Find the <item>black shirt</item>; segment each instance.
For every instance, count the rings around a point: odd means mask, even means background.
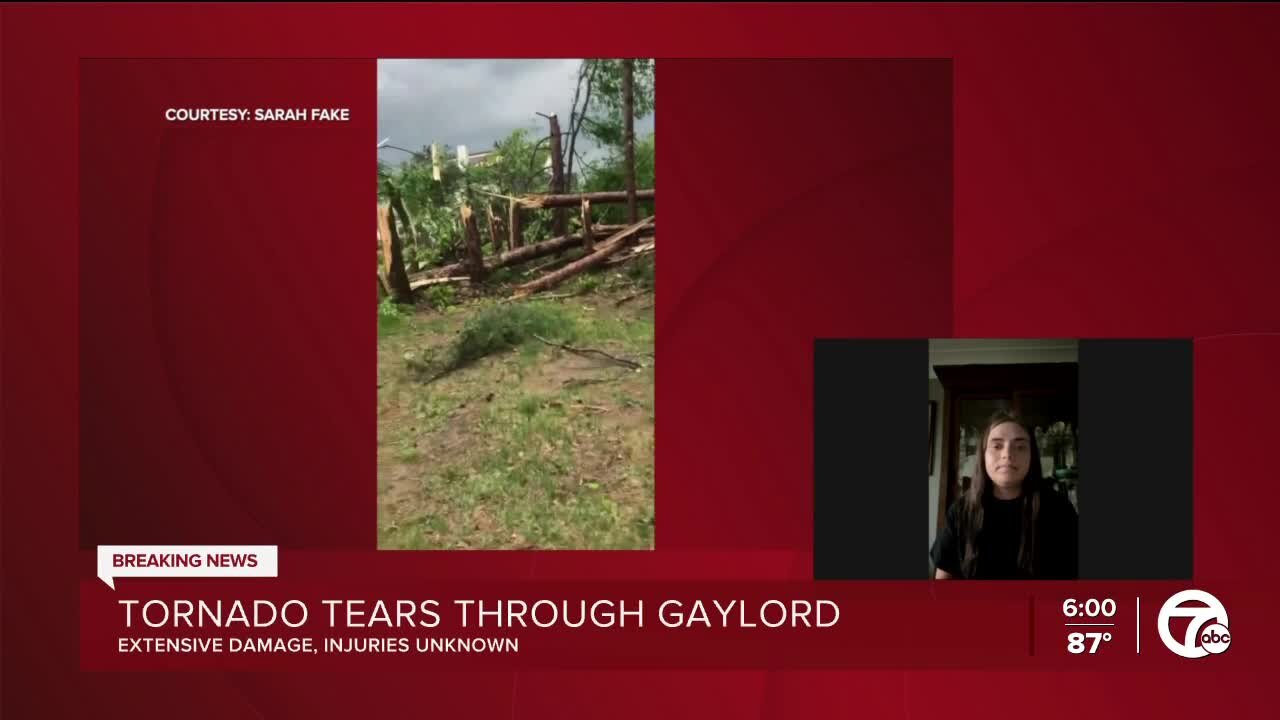
[[[1028,574],[1017,565],[1022,535],[1023,515],[1021,499],[1001,500],[988,493],[984,501],[983,526],[978,536],[976,565],[971,575],[966,576],[961,568],[965,550],[961,525],[963,521],[963,500],[956,502],[948,509],[945,526],[940,530],[931,552],[934,565],[957,578],[969,577],[973,579],[1075,579],[1078,574],[1078,518],[1073,505],[1063,495],[1048,489],[1042,489],[1037,531],[1039,550],[1034,575]]]

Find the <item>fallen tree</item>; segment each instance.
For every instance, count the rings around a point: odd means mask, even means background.
[[[467,258],[463,263],[469,275],[473,281],[478,282],[482,280],[488,271],[484,263],[482,245],[475,216],[470,206],[465,204],[461,208],[461,218],[464,235]]]
[[[612,255],[627,246],[628,242],[639,235],[642,230],[653,222],[654,217],[650,216],[613,234],[597,245],[595,251],[557,270],[516,288],[515,296],[519,297],[550,288],[563,281],[602,263]]]
[[[597,192],[570,194],[550,194],[526,196],[519,199],[520,207],[527,209],[571,207],[578,207],[585,199],[593,204],[626,203],[628,199],[628,193],[624,191],[601,191]],[[635,196],[637,201],[655,201],[655,189],[646,189],[636,191]]]
[[[552,239],[539,243],[519,247],[486,259],[484,265],[486,273],[499,268],[519,264],[551,255],[582,244],[583,236],[578,233]],[[466,262],[458,262],[413,275],[410,280],[415,282],[424,279],[470,276],[469,268]],[[599,225],[593,227],[593,232],[597,235],[607,232],[616,232],[629,226],[621,225]],[[640,229],[638,234],[647,235],[653,232],[655,228],[651,222]]]
[[[633,247],[628,251],[610,259],[605,262],[606,267],[624,263],[639,257],[655,253],[655,242],[651,241],[646,243]]]
[[[455,277],[430,278],[411,280],[410,285],[411,289],[415,291],[423,287],[445,284],[462,283],[469,283],[472,278],[465,276],[453,276]]]

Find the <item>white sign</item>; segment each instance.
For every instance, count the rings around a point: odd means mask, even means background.
[[[116,578],[129,577],[157,578],[162,577],[278,577],[278,547],[252,545],[98,545],[97,564],[97,577],[114,590]]]

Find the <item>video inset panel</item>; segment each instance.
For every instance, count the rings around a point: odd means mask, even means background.
[[[1191,577],[1192,427],[1192,357],[1190,340],[989,339],[853,340],[819,340],[815,346],[815,576],[819,579],[965,579],[988,580],[1163,579]],[[921,441],[916,413],[928,407],[928,443]],[[928,462],[928,484],[913,467]],[[919,520],[927,507],[927,525]]]
[[[654,64],[652,60],[568,59],[564,60],[381,60],[378,67],[378,547],[385,549],[651,549],[654,535],[654,299],[655,201]]]

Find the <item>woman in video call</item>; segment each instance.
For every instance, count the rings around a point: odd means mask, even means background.
[[[1075,579],[1077,575],[1077,515],[1071,502],[1043,482],[1039,452],[1033,433],[1016,417],[1007,413],[998,413],[989,421],[981,436],[982,455],[978,460],[970,486],[948,510],[944,527],[940,530],[931,552],[937,579]]]

